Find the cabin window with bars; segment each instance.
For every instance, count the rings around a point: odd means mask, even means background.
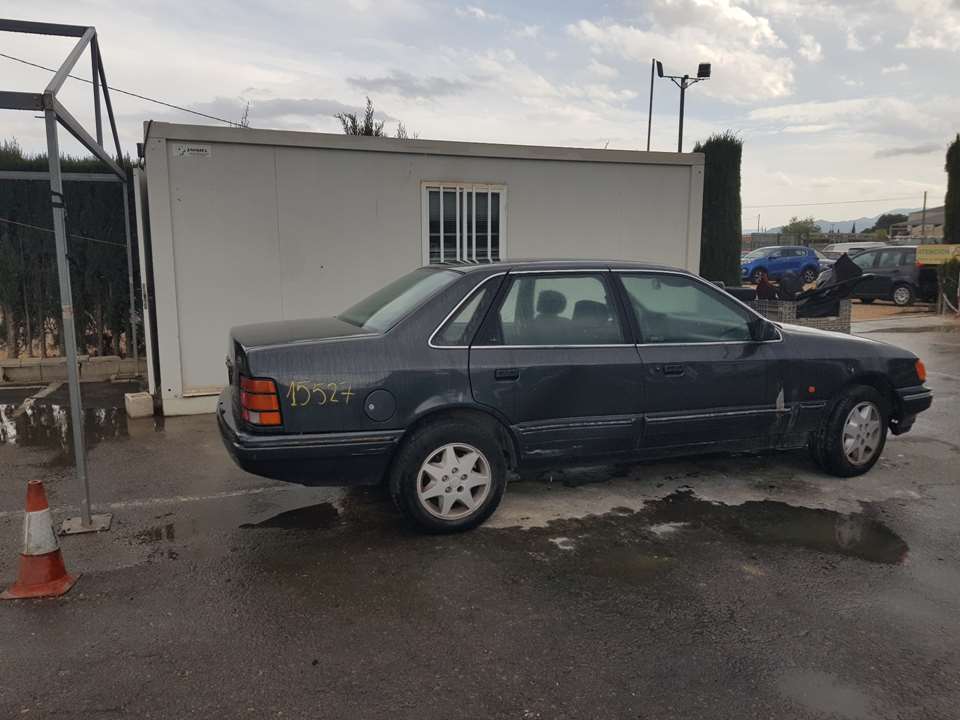
[[[501,185],[458,183],[428,183],[423,185],[424,261],[428,263],[441,263],[462,262],[481,263],[496,262],[505,256],[505,221],[506,187]]]

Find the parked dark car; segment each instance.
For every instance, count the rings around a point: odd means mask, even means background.
[[[878,299],[891,301],[900,306],[910,306],[918,299],[928,302],[936,301],[937,285],[936,268],[919,266],[916,259],[917,253],[917,246],[888,246],[881,248],[862,251],[855,256],[851,256],[853,262],[861,268],[864,274],[869,276],[856,286],[851,295],[865,303],[871,303]],[[818,285],[826,284],[830,280],[829,267],[818,280]]]
[[[757,284],[764,273],[770,280],[779,280],[786,272],[792,272],[801,278],[804,283],[810,283],[815,281],[823,268],[821,266],[821,258],[813,248],[801,246],[770,246],[756,249],[743,257],[741,261],[741,278]]]
[[[483,265],[428,266],[408,274],[335,317],[240,326],[231,331],[227,361],[229,382],[220,399],[217,416],[224,443],[241,468],[260,475],[305,484],[385,484],[402,512],[422,528],[432,531],[464,530],[483,522],[499,505],[510,469],[547,465],[607,463],[702,453],[809,447],[816,461],[829,473],[846,477],[869,471],[882,452],[888,428],[896,434],[906,432],[931,400],[922,363],[910,352],[872,340],[770,322],[711,283],[685,271],[625,262],[532,261]]]

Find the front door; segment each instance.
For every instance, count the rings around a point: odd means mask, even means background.
[[[631,451],[635,445],[641,401],[641,365],[626,332],[626,322],[609,271],[589,272],[511,272],[470,350],[470,375],[474,400],[497,410],[517,433],[525,461],[605,457]]]
[[[717,287],[688,275],[656,272],[629,272],[619,273],[627,302],[634,315],[639,341],[636,348],[643,365],[644,420],[641,447],[648,450],[687,446],[707,447],[732,442],[760,446],[768,445],[781,415],[786,415],[773,347],[777,341],[753,341],[750,324],[756,317]]]

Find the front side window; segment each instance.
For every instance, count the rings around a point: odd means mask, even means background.
[[[636,317],[642,342],[650,344],[671,343],[737,342],[751,340],[750,314],[729,301],[719,292],[692,278],[680,275],[622,274],[621,278],[629,300]]]
[[[392,282],[338,315],[338,319],[370,331],[381,332],[388,330],[427,299],[462,276],[459,272],[432,268],[420,268]]]
[[[505,219],[504,215],[506,190],[505,186],[456,183],[428,183],[423,186],[424,261],[429,264],[459,262],[473,262],[482,263],[499,261],[504,256],[505,236]]]
[[[877,252],[863,252],[852,258],[854,263],[864,270],[872,268],[877,258]]]
[[[507,292],[495,318],[498,325],[490,341],[509,346],[523,345],[544,346],[595,345],[620,344],[624,342],[623,332],[614,300],[607,283],[598,275],[571,275],[570,274],[519,275],[512,278]]]

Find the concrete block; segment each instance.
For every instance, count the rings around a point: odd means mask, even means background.
[[[125,393],[124,398],[125,408],[128,416],[131,418],[141,418],[153,416],[153,398],[148,392],[139,392],[137,393]]]

